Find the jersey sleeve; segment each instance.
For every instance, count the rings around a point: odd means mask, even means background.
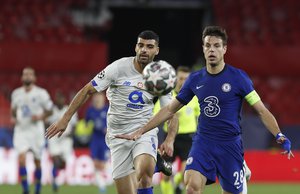
[[[11,95],[11,107],[12,111],[14,108],[15,110],[17,106],[16,99],[16,91],[13,91]]]
[[[50,111],[53,107],[53,103],[48,92],[44,89],[43,89],[41,93],[41,100],[42,106],[45,110]]]
[[[191,89],[192,79],[192,75],[194,74],[191,74],[187,79],[182,87],[180,91],[176,97],[176,99],[180,102],[185,105],[189,103],[193,98],[195,94],[194,93]]]
[[[254,90],[253,83],[249,77],[244,71],[240,71],[241,73],[241,79],[239,83],[241,84],[241,94],[244,99],[245,97],[245,99],[251,106],[260,100],[260,98],[256,91]]]
[[[103,70],[94,77],[91,82],[93,86],[98,92],[103,91],[109,87],[115,80],[118,75],[118,70],[117,65],[115,62],[109,65]]]

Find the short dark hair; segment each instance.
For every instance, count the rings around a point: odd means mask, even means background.
[[[35,69],[31,66],[27,66],[23,68],[23,72],[25,69],[31,70],[35,75]]]
[[[147,40],[154,39],[157,43],[158,46],[159,42],[159,38],[158,34],[153,31],[150,30],[146,30],[142,32],[138,35],[138,38],[146,39]]]
[[[182,71],[180,72],[190,73],[191,71],[191,69],[189,67],[185,66],[178,66],[177,68],[177,72]]]
[[[202,38],[203,44],[204,42],[204,38],[207,36],[213,36],[220,37],[222,39],[223,43],[223,45],[227,45],[227,43],[228,37],[225,29],[219,26],[207,26],[203,31]]]

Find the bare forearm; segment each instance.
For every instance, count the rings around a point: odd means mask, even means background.
[[[268,109],[266,109],[258,115],[260,116],[260,117],[263,123],[270,132],[275,136],[280,132],[280,129],[277,122],[275,118],[272,114]]]
[[[170,118],[175,114],[171,112],[170,112],[167,107],[169,107],[167,106],[165,107],[163,107],[155,116],[151,118],[149,122],[142,128],[142,132],[145,133],[160,125],[160,124],[164,122]]]
[[[167,135],[166,140],[171,141],[175,142],[174,141],[178,131],[179,124],[178,120],[178,116],[177,114],[173,114],[175,115],[169,120],[168,127],[168,131]]]
[[[95,90],[91,90],[91,88],[87,85],[81,89],[75,96],[71,102],[67,110],[64,114],[63,117],[68,121],[70,121],[72,117],[77,111],[88,99],[92,94],[96,92]]]

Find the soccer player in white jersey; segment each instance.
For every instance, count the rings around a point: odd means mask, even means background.
[[[15,148],[19,155],[19,174],[21,178],[21,182],[23,189],[24,194],[29,194],[29,188],[27,178],[26,163],[26,153],[31,150],[34,156],[35,168],[34,176],[35,178],[35,194],[39,194],[41,189],[41,167],[40,162],[42,151],[44,147],[45,143],[44,133],[45,131],[44,120],[52,114],[52,110],[53,104],[47,91],[44,89],[35,85],[36,78],[34,69],[30,67],[27,67],[23,69],[21,80],[22,80],[23,86],[18,88],[13,91],[11,98],[12,121],[15,125],[14,130],[13,143]]]
[[[75,113],[66,129],[66,131],[63,135],[63,136],[59,138],[55,137],[49,140],[48,143],[48,150],[53,162],[52,175],[53,179],[52,180],[52,188],[54,192],[58,192],[58,186],[56,178],[57,178],[59,170],[64,169],[68,158],[72,157],[73,151],[73,140],[71,136],[72,130],[76,124],[78,120],[78,116],[77,113]],[[48,126],[53,123],[57,121],[64,113],[67,109],[68,105],[66,105],[66,100],[64,94],[58,91],[55,95],[55,104],[53,108],[53,113],[49,118],[48,116],[47,122]]]
[[[158,139],[157,136],[158,129],[156,128],[143,135],[138,141],[131,141],[115,138],[115,135],[122,134],[129,134],[146,124],[152,116],[153,102],[154,96],[146,91],[143,84],[142,71],[147,64],[153,61],[154,57],[159,53],[159,38],[157,34],[152,31],[144,31],[139,34],[135,48],[136,56],[130,57],[125,57],[115,61],[109,65],[97,75],[78,92],[72,101],[68,109],[61,119],[47,129],[46,137],[51,138],[57,134],[60,136],[65,130],[72,116],[77,110],[93,93],[103,91],[107,89],[107,97],[109,101],[109,107],[107,119],[107,128],[106,141],[111,153],[113,171],[112,174],[114,180],[119,194],[152,194],[152,178],[155,166],[156,160]],[[173,152],[173,145],[178,127],[178,118],[175,116],[170,119],[168,135],[160,147],[160,152],[171,156]],[[160,97],[161,106],[164,106],[172,100],[172,93]]]

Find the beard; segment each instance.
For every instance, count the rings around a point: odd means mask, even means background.
[[[24,80],[23,83],[24,86],[29,86],[34,82],[29,80],[28,80]]]

